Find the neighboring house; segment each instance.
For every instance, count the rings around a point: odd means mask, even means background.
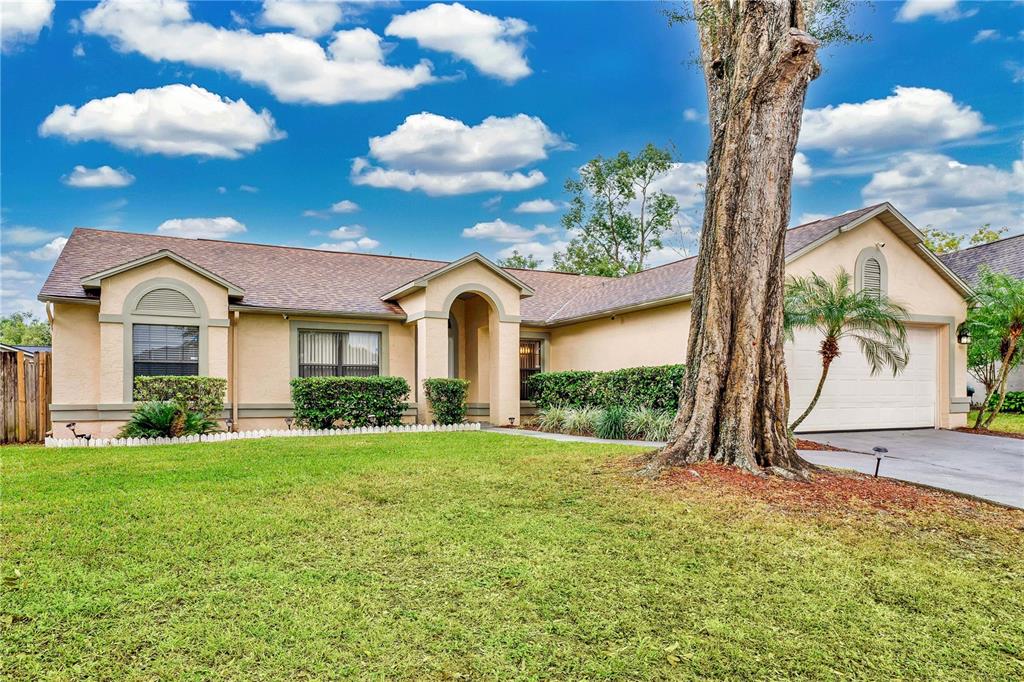
[[[53,319],[55,433],[63,436],[65,420],[102,437],[112,435],[131,412],[133,376],[141,374],[196,374],[226,377],[229,385],[226,410],[241,428],[282,428],[291,411],[289,380],[296,376],[389,374],[406,377],[413,391],[407,419],[431,420],[421,386],[427,377],[456,376],[470,379],[470,418],[504,425],[531,407],[521,383],[538,370],[603,369],[685,362],[695,258],[689,258],[618,279],[529,270],[504,270],[476,253],[452,262],[83,229],[75,229],[38,296],[50,306]],[[817,407],[805,424],[806,430],[960,426],[966,422],[966,352],[956,343],[955,330],[965,318],[967,286],[924,247],[921,233],[887,203],[790,229],[786,241],[788,273],[831,275],[839,266],[856,273],[857,286],[881,289],[910,308],[911,361],[903,374],[871,376],[857,346],[845,343]],[[821,371],[817,335],[802,332],[787,352],[793,411],[804,409]]]
[[[1024,234],[968,248],[959,251],[939,256],[944,263],[971,286],[976,285],[984,268],[1010,275],[1014,277],[1024,279]],[[1024,391],[1024,365],[1020,365],[1009,373],[1007,384],[1007,391]],[[977,403],[983,402],[986,396],[985,386],[970,375],[967,382],[975,389],[973,400]]]

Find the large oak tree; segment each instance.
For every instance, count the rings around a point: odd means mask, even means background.
[[[757,472],[768,471],[788,475],[803,473],[808,466],[798,455],[787,431],[789,400],[784,354],[783,304],[785,232],[789,221],[792,166],[808,84],[821,73],[816,57],[820,42],[811,32],[826,40],[858,40],[844,28],[850,5],[843,0],[827,0],[818,5],[808,0],[693,0],[693,12],[670,13],[671,19],[689,19],[696,23],[707,93],[711,143],[708,156],[705,212],[696,269],[687,357],[688,369],[670,442],[651,462],[651,469],[709,459]]]

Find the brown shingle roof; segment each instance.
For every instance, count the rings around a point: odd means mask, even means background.
[[[381,296],[444,265],[444,261],[326,251],[312,249],[75,228],[40,292],[40,298],[95,300],[96,295],[82,288],[81,278],[167,249],[241,287],[246,292],[239,303],[250,307],[358,315],[403,314],[399,305],[382,301]],[[550,324],[599,314],[608,311],[686,296],[692,291],[696,259],[691,257],[618,279],[533,270],[512,270],[512,274],[534,289],[536,294],[522,300],[522,319],[526,324]],[[873,206],[790,229],[786,237],[786,251],[788,256],[877,208]]]
[[[971,247],[955,252],[938,256],[943,263],[972,286],[977,284],[982,266],[988,266],[992,271],[1005,273],[1017,278],[1024,278],[1024,235],[1017,235],[986,244]]]

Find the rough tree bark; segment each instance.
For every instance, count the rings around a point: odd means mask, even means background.
[[[802,0],[693,0],[707,91],[711,133],[704,218],[696,269],[687,360],[688,367],[670,443],[651,461],[651,469],[706,460],[735,465],[754,472],[770,471],[784,475],[801,474],[811,466],[798,456],[787,432],[789,399],[783,347],[784,240],[789,218],[792,167],[807,86],[820,73],[816,58],[818,42],[807,33]]]

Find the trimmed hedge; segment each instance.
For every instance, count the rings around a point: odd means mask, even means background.
[[[1001,411],[1003,413],[1024,413],[1024,391],[1007,391]],[[988,398],[987,403],[988,408],[994,408],[998,401],[999,396],[997,392],[993,392]]]
[[[575,408],[593,405],[593,393],[591,385],[591,381],[598,372],[578,370],[556,372],[543,372],[535,374],[528,379],[528,384],[535,397],[534,401],[538,407],[544,409],[552,407],[568,407]]]
[[[685,370],[684,364],[647,367],[635,367],[605,372],[580,371],[546,372],[537,374],[529,379],[530,385],[535,394],[535,402],[540,409],[547,409],[553,407],[593,407],[604,408],[619,406],[627,410],[646,408],[657,410],[676,410]]]
[[[219,418],[224,408],[227,381],[223,378],[200,376],[139,376],[134,379],[134,399],[139,402],[164,402],[171,401],[180,405],[188,412],[197,412],[208,418]]]
[[[424,381],[424,390],[435,419],[439,424],[446,425],[464,423],[466,415],[469,381],[464,379],[450,378],[431,378]]]
[[[370,377],[332,377],[317,377],[297,378],[291,379],[291,391],[295,418],[299,425],[306,428],[323,429],[332,428],[339,420],[346,426],[353,427],[398,425],[407,406],[405,401],[410,391],[408,383],[403,377],[376,376]]]

